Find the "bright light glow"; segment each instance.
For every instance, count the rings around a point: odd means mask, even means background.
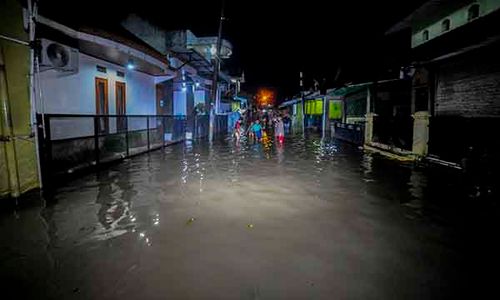
[[[184,85],[182,88],[182,92],[186,92],[187,90],[187,89]]]
[[[131,59],[129,59],[126,66],[127,68],[127,69],[131,70],[135,69],[135,65],[133,60]]]
[[[273,90],[263,88],[258,91],[256,96],[257,104],[261,106],[266,106],[271,105],[271,107],[275,100],[275,94]]]
[[[196,87],[199,87],[200,85],[199,81],[198,83],[197,81],[195,84]]]

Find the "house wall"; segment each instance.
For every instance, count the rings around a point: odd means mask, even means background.
[[[498,56],[500,45],[494,47],[490,46],[486,49],[478,50],[459,56],[441,63],[436,68],[436,81],[434,105],[434,113],[430,120],[429,139],[429,153],[444,160],[460,164],[469,159],[483,161],[490,170],[496,170],[500,167],[497,154],[500,146],[500,139],[496,130],[500,125],[500,63]],[[488,170],[483,172],[488,175]]]
[[[416,47],[424,43],[450,31],[456,28],[464,25],[469,23],[468,18],[468,10],[471,5],[475,4],[479,4],[479,18],[493,12],[500,8],[500,0],[478,0],[453,12],[447,16],[442,18],[431,24],[412,33],[412,47]],[[442,32],[442,22],[447,19],[451,20],[450,21],[450,30],[446,32]],[[426,42],[423,38],[423,32],[427,30],[429,33],[429,38]]]
[[[194,104],[195,106],[201,103],[201,104],[205,104],[205,100],[206,92],[205,90],[196,90],[194,94]]]
[[[178,116],[182,115],[186,115],[187,92],[179,91],[174,91],[173,94],[173,101],[174,101],[173,105],[174,111],[174,115]]]
[[[79,69],[77,73],[68,74],[54,70],[42,71],[39,76],[42,96],[37,95],[37,108],[39,112],[54,114],[85,114],[92,115],[96,114],[95,78],[104,78],[108,80],[108,100],[109,114],[116,114],[115,82],[126,82],[126,111],[128,115],[141,115],[156,114],[156,93],[154,76],[135,71],[130,71],[121,66],[109,63],[99,59],[80,53],[79,58]],[[52,135],[54,139],[93,135],[93,118],[73,118],[57,121],[51,125]],[[145,129],[142,121],[130,120],[129,129]],[[107,68],[105,73],[97,71],[97,65]],[[110,121],[110,129],[111,133],[116,127],[116,122]],[[125,73],[125,77],[118,77],[116,71],[121,71]]]
[[[438,67],[437,76],[437,83],[434,110],[436,116],[456,116],[473,118],[490,117],[498,117],[500,114],[500,63],[498,59],[498,51],[500,51],[500,45],[480,52],[474,52],[443,63]]]
[[[345,104],[345,118],[346,118],[345,122],[349,124],[355,124],[364,122],[366,113],[366,109],[367,89],[363,89],[357,92],[345,96],[344,102]]]
[[[112,64],[96,58],[80,53],[79,58],[79,71],[75,74],[68,74],[53,70],[48,70],[40,73],[40,80],[45,113],[64,114],[96,114],[95,82],[95,78],[103,78],[108,80],[108,88],[109,114],[116,114],[115,91],[115,82],[126,82],[126,106],[127,114],[139,114],[143,115],[156,113],[155,101],[155,87],[154,76],[135,71],[128,71],[124,67]],[[108,71],[105,73],[97,71],[96,67],[97,65],[105,67]],[[115,71],[121,71],[125,73],[125,77],[118,77]],[[40,97],[38,97],[38,107],[40,111],[41,104]]]

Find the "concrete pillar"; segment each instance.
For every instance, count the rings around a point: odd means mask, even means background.
[[[365,123],[364,136],[365,140],[364,142],[365,144],[369,144],[372,142],[373,136],[373,127],[374,119],[376,116],[376,114],[370,112],[365,115],[366,120]]]
[[[430,114],[426,111],[417,111],[412,116],[414,120],[413,131],[413,140],[412,151],[415,155],[422,156],[426,156],[428,153],[429,128],[429,120]]]
[[[189,139],[193,137],[193,134],[195,126],[194,102],[194,91],[195,87],[190,85],[187,87],[186,96],[186,114],[187,118],[186,131],[186,138]]]
[[[322,130],[323,136],[324,138],[327,131],[328,110],[329,106],[328,104],[328,100],[326,96],[324,96],[323,99],[323,107]]]

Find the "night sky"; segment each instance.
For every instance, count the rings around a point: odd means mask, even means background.
[[[386,0],[361,2],[355,1],[272,1],[255,0],[251,1],[226,1],[225,21],[222,35],[233,43],[234,49],[233,57],[224,67],[234,75],[239,74],[244,70],[247,81],[245,88],[251,91],[263,86],[276,88],[281,98],[292,95],[299,91],[298,82],[299,71],[304,71],[306,86],[311,86],[314,78],[320,81],[324,78],[331,85],[340,66],[341,70],[339,78],[343,81],[358,81],[370,79],[374,70],[380,63],[380,56],[386,49],[382,47],[384,30],[403,18],[425,1],[421,0]],[[134,2],[94,0],[79,2],[79,16],[68,15],[68,1],[52,0],[40,0],[40,12],[45,15],[57,15],[61,18],[79,18],[83,21],[91,20],[93,24],[118,22],[129,13],[136,13],[167,29],[189,29],[199,36],[217,34],[218,22],[222,1],[159,1],[143,0]]]

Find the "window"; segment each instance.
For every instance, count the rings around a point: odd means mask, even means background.
[[[107,79],[99,78],[95,78],[96,102],[96,115],[107,115],[109,110],[108,107],[108,83]],[[109,122],[108,117],[100,117],[98,124],[98,133],[107,133],[109,128]]]
[[[123,77],[121,78],[125,77],[125,73],[122,71],[116,71],[116,76],[119,77]]]
[[[468,21],[470,21],[479,17],[479,4],[474,4],[470,6],[468,10]]]
[[[429,32],[428,30],[424,30],[422,34],[422,37],[423,41],[428,41],[429,39]]]
[[[445,32],[450,30],[450,20],[448,19],[446,19],[442,22],[441,27],[442,32]]]
[[[126,84],[123,82],[116,82],[115,85],[115,92],[116,110],[116,114],[120,116],[122,116],[126,115]],[[124,117],[118,117],[117,120],[117,128],[119,132],[126,130],[126,118]]]
[[[96,68],[98,72],[107,73],[107,69],[105,67],[97,65]]]

